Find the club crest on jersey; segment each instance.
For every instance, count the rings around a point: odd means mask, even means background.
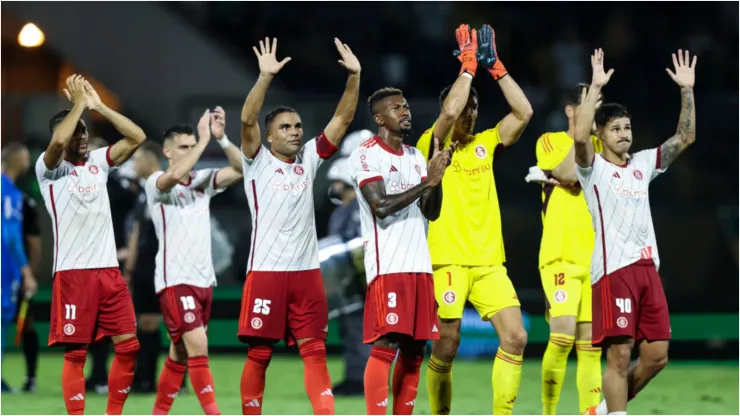
[[[639,180],[641,180],[643,179],[643,175],[641,171],[637,169],[636,168],[633,172],[634,177]]]
[[[65,335],[70,336],[74,334],[76,329],[74,325],[69,323],[64,325],[63,330],[65,334]]]
[[[254,329],[261,329],[263,325],[261,318],[257,317],[256,317],[251,320],[251,327]]]
[[[443,300],[447,305],[451,305],[455,303],[456,301],[456,295],[455,291],[451,290],[448,290],[444,292],[443,296]]]
[[[391,312],[386,315],[386,322],[390,325],[396,325],[398,322],[398,315],[395,313]]]
[[[628,326],[628,322],[627,318],[623,317],[619,317],[616,321],[617,326],[621,328],[625,328]]]
[[[304,170],[301,166],[297,165],[293,168],[294,173],[295,173],[298,175],[302,175],[304,174]]]
[[[89,172],[93,174],[98,174],[99,170],[97,166],[93,165],[89,165],[88,168]]]
[[[567,292],[562,289],[560,289],[556,291],[554,295],[554,299],[555,303],[561,304],[567,300]]]
[[[183,318],[186,323],[193,323],[195,320],[195,315],[191,312],[187,312],[184,316],[184,318]]]
[[[475,152],[476,156],[481,159],[485,158],[487,154],[487,152],[486,148],[482,145],[478,145],[477,147],[476,145]]]
[[[421,169],[419,165],[417,164],[415,164],[415,169],[420,176],[421,174]]]

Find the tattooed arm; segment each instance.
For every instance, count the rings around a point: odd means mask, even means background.
[[[695,55],[692,62],[688,51],[679,50],[677,54],[672,54],[675,73],[666,67],[667,73],[681,89],[682,102],[680,115],[676,133],[663,143],[660,148],[660,164],[659,168],[664,169],[668,167],[677,157],[681,153],[691,144],[695,141],[696,132],[695,123],[696,121],[693,89],[695,81],[695,67],[697,59]]]
[[[368,203],[375,216],[381,219],[385,218],[397,212],[410,205],[420,198],[430,194],[429,190],[435,186],[432,181],[426,180],[402,193],[387,195],[385,191],[385,185],[384,180],[380,179],[363,185],[361,191],[365,199]]]

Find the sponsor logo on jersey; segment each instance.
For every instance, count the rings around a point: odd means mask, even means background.
[[[489,172],[491,169],[491,163],[486,163],[473,168],[466,168],[461,165],[459,161],[456,160],[452,162],[451,168],[453,172],[457,173],[462,171],[463,172],[470,176],[474,176],[479,175],[483,173]]]
[[[417,185],[415,184],[405,183],[397,181],[389,181],[387,187],[388,187],[388,191],[392,193],[397,193],[405,191],[412,188],[413,187]]]
[[[86,194],[96,192],[102,190],[106,188],[106,183],[101,183],[85,186],[77,184],[70,183],[66,188],[69,193],[75,193]]]
[[[625,328],[628,326],[628,322],[627,318],[623,317],[619,317],[616,321],[617,326],[621,328]]]
[[[302,191],[307,189],[311,189],[311,181],[306,181],[295,184],[293,184],[286,182],[275,181],[272,185],[272,189],[275,191]]]
[[[451,305],[455,303],[456,301],[456,292],[453,290],[448,290],[444,292],[443,296],[443,300],[447,305]]]
[[[568,296],[566,291],[562,289],[560,289],[555,292],[554,297],[554,301],[559,304],[564,302],[567,300]]]
[[[398,172],[398,169],[394,166],[392,164],[389,172]]]
[[[386,322],[390,325],[396,325],[398,322],[398,315],[395,313],[391,312],[386,315]]]
[[[481,159],[485,158],[487,154],[487,151],[485,147],[481,145],[477,145],[479,146],[476,146],[475,151],[476,156]]]
[[[614,181],[611,186],[612,190],[619,196],[634,198],[640,198],[648,196],[648,190],[645,188],[631,189],[623,186],[623,183],[620,181]]]

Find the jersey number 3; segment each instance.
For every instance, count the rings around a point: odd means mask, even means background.
[[[256,298],[253,310],[253,313],[258,314],[269,315],[270,311],[270,308],[271,300]]]

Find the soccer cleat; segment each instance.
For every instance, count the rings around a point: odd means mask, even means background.
[[[587,415],[596,415],[598,414],[596,410],[596,406],[591,406],[593,407],[590,407],[582,414]]]
[[[17,390],[11,387],[3,380],[1,382],[1,392],[4,393],[17,393]]]
[[[36,391],[36,382],[35,378],[27,378],[24,383],[22,389],[22,391],[28,393],[32,393]]]

